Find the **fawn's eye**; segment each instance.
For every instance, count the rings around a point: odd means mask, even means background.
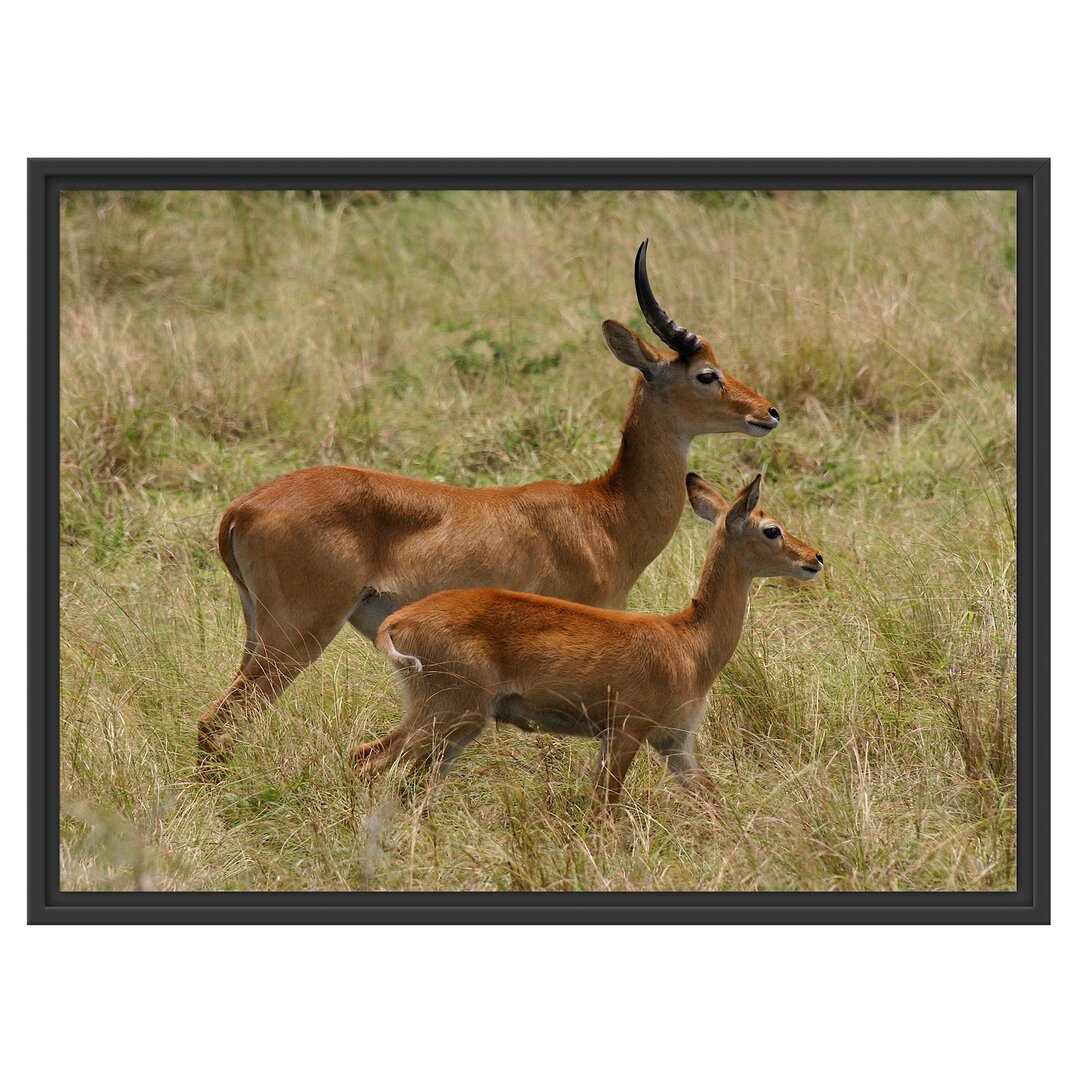
[[[774,526],[763,528],[763,535],[770,539],[778,538],[781,534],[781,528]]]
[[[697,380],[704,385],[718,381],[719,377],[718,373],[714,371],[703,371],[696,376]]]

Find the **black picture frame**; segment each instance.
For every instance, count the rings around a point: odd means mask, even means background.
[[[1035,525],[1049,515],[1050,471],[1049,392],[1050,163],[1048,159],[620,159],[418,159],[342,160],[238,159],[32,159],[28,165],[28,922],[35,924],[106,923],[995,923],[1046,924],[1050,919],[1049,615],[1050,609],[1050,532]],[[291,189],[847,189],[1014,190],[1017,198],[1017,615],[1017,891],[1007,893],[366,893],[100,893],[59,890],[59,202],[63,189]]]

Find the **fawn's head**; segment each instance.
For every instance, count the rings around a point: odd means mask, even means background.
[[[739,494],[730,506],[713,486],[695,473],[686,476],[687,495],[693,508],[698,515],[724,531],[725,550],[739,560],[744,569],[753,577],[783,576],[806,580],[816,577],[824,563],[822,555],[803,541],[789,534],[772,518],[758,507],[762,475],[757,475]]]
[[[649,326],[668,348],[657,349],[630,329],[612,320],[604,321],[602,330],[607,346],[619,361],[640,371],[646,383],[645,392],[659,395],[686,437],[733,431],[759,437],[771,432],[779,423],[779,413],[773,404],[720,368],[710,344],[703,338],[676,324],[659,305],[650,287],[646,265],[648,239],[639,248],[635,264],[635,284],[640,308]]]

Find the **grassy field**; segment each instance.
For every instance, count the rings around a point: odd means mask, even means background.
[[[61,634],[61,882],[63,889],[238,890],[998,890],[1015,888],[1015,214],[1012,193],[520,193],[71,193],[62,201]],[[599,824],[588,813],[592,743],[492,729],[473,745],[430,806],[418,789],[399,803],[390,782],[359,784],[346,762],[350,742],[385,733],[401,718],[397,688],[386,662],[351,629],[274,706],[254,720],[220,784],[194,778],[195,720],[235,673],[243,640],[239,602],[215,549],[216,524],[230,499],[283,471],[320,463],[354,463],[472,486],[597,475],[613,460],[632,375],[606,352],[598,324],[611,316],[647,334],[634,302],[631,261],[641,237],[650,236],[652,283],[672,316],[711,339],[724,368],[778,403],[784,423],[764,441],[719,435],[694,442],[689,466],[732,495],[759,469],[767,474],[763,505],[827,557],[822,583],[758,582],[741,646],[714,688],[700,756],[724,794],[711,813],[691,806],[654,762],[640,755],[628,782],[626,812]],[[630,600],[636,610],[675,611],[693,594],[709,531],[688,509],[675,539],[641,579]]]

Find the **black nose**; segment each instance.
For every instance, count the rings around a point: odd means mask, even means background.
[[[816,553],[816,558],[819,564],[823,565],[824,561],[823,557],[820,553]]]
[[[775,419],[779,421],[780,417],[778,410],[774,407],[770,407],[768,411],[770,416]]]

